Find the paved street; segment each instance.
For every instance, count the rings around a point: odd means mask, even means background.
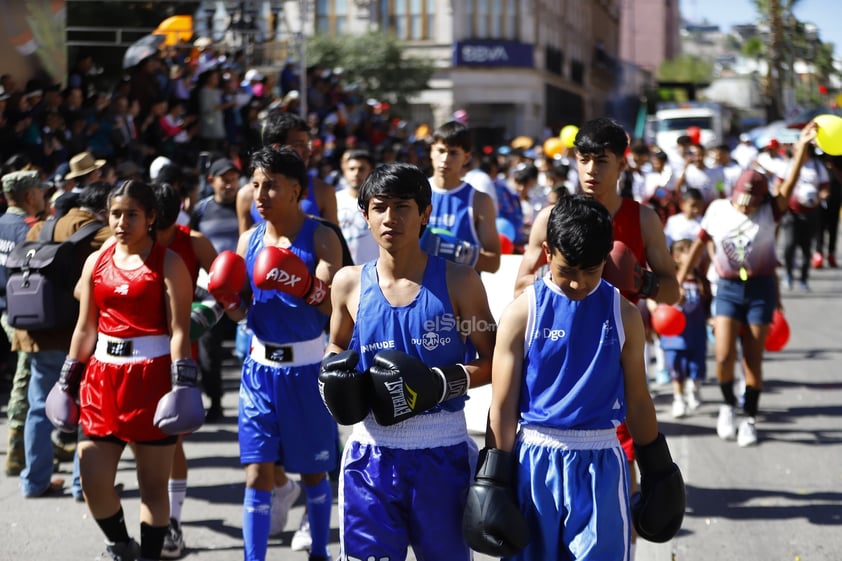
[[[709,380],[701,395],[706,401],[694,416],[678,421],[670,419],[671,394],[667,386],[653,388],[661,427],[686,480],[688,507],[681,533],[668,544],[638,543],[637,561],[837,561],[842,553],[842,377],[839,367],[842,362],[842,270],[813,271],[812,292],[786,292],[783,299],[793,335],[783,352],[766,355],[766,387],[761,399],[760,445],[746,450],[718,439],[714,429],[720,394],[709,361]],[[188,548],[186,560],[216,561],[241,559],[241,521],[243,473],[238,464],[235,421],[237,372],[233,365],[227,371],[226,422],[206,426],[186,442],[190,466],[189,489],[183,517]],[[0,560],[91,560],[104,549],[102,536],[83,504],[74,502],[68,494],[60,498],[22,499],[16,478],[0,479]],[[139,501],[130,453],[125,454],[117,479],[125,485],[124,506],[130,530],[137,538]],[[292,511],[285,534],[270,543],[268,560],[306,561],[306,554],[289,550],[289,541],[303,510],[301,502]],[[334,510],[331,539],[332,553],[337,553],[338,523]],[[0,451],[5,455],[6,437],[5,415],[0,422]],[[61,465],[69,482],[69,464]],[[5,410],[6,394],[0,400]]]

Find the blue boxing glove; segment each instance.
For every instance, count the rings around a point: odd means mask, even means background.
[[[433,228],[427,227],[420,240],[421,249],[430,254],[438,256],[450,261],[460,264],[475,266],[479,256],[479,248],[471,243],[456,237],[448,231],[440,228]]]
[[[158,402],[153,420],[153,424],[167,434],[176,435],[193,432],[199,429],[204,422],[205,416],[201,390],[198,386],[198,367],[195,361],[191,359],[178,359],[171,364],[172,390],[161,397]]]

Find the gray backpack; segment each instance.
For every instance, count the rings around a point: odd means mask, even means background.
[[[84,261],[90,251],[76,246],[97,233],[104,224],[96,220],[83,226],[64,242],[52,241],[56,219],[50,219],[45,222],[37,240],[25,241],[18,244],[7,258],[8,279],[6,286],[6,308],[9,325],[15,328],[34,331],[71,327],[78,317],[79,305],[73,294],[74,287],[80,276]]]

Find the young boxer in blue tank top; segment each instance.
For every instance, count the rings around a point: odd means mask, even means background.
[[[334,279],[329,352],[322,364],[320,383],[325,403],[339,423],[355,425],[343,453],[340,486],[340,559],[405,559],[410,546],[418,559],[470,560],[472,555],[462,533],[462,518],[477,451],[467,431],[463,409],[467,388],[488,383],[495,325],[479,275],[469,267],[452,263],[421,251],[418,240],[430,215],[430,184],[420,169],[407,164],[388,164],[373,171],[360,188],[359,205],[380,248],[378,260],[341,270]],[[476,359],[462,364],[468,339],[477,349]]]
[[[245,357],[240,389],[238,431],[241,463],[246,467],[243,532],[246,561],[265,560],[270,526],[270,508],[275,478],[275,464],[278,458],[287,470],[301,474],[312,540],[310,560],[330,559],[327,547],[333,491],[325,474],[336,466],[337,426],[321,401],[318,385],[319,364],[324,354],[324,326],[330,312],[329,285],[336,270],[341,267],[341,245],[334,232],[303,213],[299,205],[307,180],[305,163],[292,150],[265,148],[252,155],[254,200],[264,220],[240,236],[237,253],[244,258],[251,291],[250,306],[247,311],[247,324],[253,333],[249,355]],[[235,320],[242,319],[243,313],[228,315]]]
[[[642,536],[657,541],[669,540],[679,528],[684,508],[683,483],[658,430],[654,407],[646,383],[643,355],[644,331],[639,309],[621,296],[618,290],[602,278],[603,267],[613,245],[611,217],[603,205],[588,196],[562,198],[550,214],[547,237],[544,247],[550,272],[530,286],[502,314],[493,361],[493,387],[487,443],[498,463],[513,462],[513,478],[490,477],[497,487],[511,486],[515,490],[518,511],[524,516],[529,532],[528,543],[520,552],[506,551],[506,558],[534,561],[553,559],[630,559],[632,522],[640,533],[639,520],[646,522]],[[628,464],[614,430],[624,419],[628,423],[636,448],[642,476],[642,499],[630,509]],[[465,515],[476,522],[471,528],[494,527],[494,507]],[[653,493],[660,492],[672,508],[647,508]],[[522,544],[517,535],[509,541]]]
[[[451,121],[440,126],[434,131],[431,149],[431,159],[434,174],[429,179],[432,191],[432,212],[429,219],[428,228],[422,235],[421,246],[427,252],[458,263],[470,265],[478,271],[496,272],[500,265],[500,242],[496,224],[496,205],[490,196],[475,189],[469,184],[462,181],[463,169],[471,157],[471,137],[469,129],[459,122]]]

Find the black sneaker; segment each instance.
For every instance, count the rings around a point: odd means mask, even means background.
[[[179,524],[175,519],[170,519],[168,531],[165,537],[163,546],[160,557],[163,559],[177,559],[182,556],[185,546],[182,529]]]
[[[105,552],[96,558],[96,561],[138,561],[140,553],[140,547],[138,543],[132,539],[127,542],[120,542],[113,544],[108,544]]]
[[[212,405],[207,409],[206,414],[205,421],[209,423],[221,422],[224,418],[224,413],[223,409],[221,405]]]

